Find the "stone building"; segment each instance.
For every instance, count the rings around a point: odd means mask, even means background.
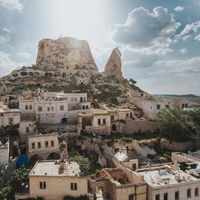
[[[28,116],[34,115],[39,123],[42,124],[75,124],[78,118],[78,113],[83,112],[89,112],[91,106],[90,102],[87,101],[87,94],[85,93],[74,93],[52,92],[45,92],[42,91],[37,93],[39,94],[35,97],[29,96],[20,97],[19,100],[19,108],[22,114]]]
[[[105,169],[101,170],[95,179],[91,178],[89,179],[90,187],[91,187],[93,192],[97,197],[97,199],[101,199],[120,200],[146,200],[147,198],[147,189],[146,185],[143,181],[135,183],[134,184],[134,180],[127,176],[126,175],[121,169],[117,169],[113,168],[114,169]]]
[[[5,127],[17,125],[20,123],[20,110],[16,109],[10,109],[6,106],[2,104],[0,106],[0,127]]]
[[[132,102],[140,108],[142,109],[145,116],[146,117],[149,119],[154,119],[160,111],[165,110],[163,109],[168,109],[173,108],[173,107],[172,103],[168,100],[164,99],[132,99]]]
[[[111,133],[111,129],[110,116],[108,112],[104,110],[96,109],[92,109],[90,113],[83,113],[79,114],[77,129],[79,134],[80,134],[82,130],[83,132],[95,135],[108,135]]]
[[[75,162],[68,163],[67,161],[57,161],[53,160],[55,161],[38,161],[32,169],[29,175],[29,196],[32,197],[42,197],[46,200],[63,200],[64,196],[67,196],[78,197],[82,195],[87,195],[88,193],[88,181],[87,177],[78,176],[80,175],[80,170],[79,165]]]
[[[29,159],[31,164],[38,160],[53,159],[59,159],[60,157],[59,143],[58,138],[58,134],[54,133],[50,134],[46,134],[32,135],[28,136],[28,140],[27,151]]]
[[[148,185],[148,200],[169,200],[173,199],[180,200],[187,200],[185,199],[198,200],[199,198],[200,180],[199,178],[194,176],[189,172],[180,170],[180,168],[175,164],[172,166],[166,165],[164,166],[152,167],[144,169],[137,170],[137,172],[135,172],[136,177],[142,180],[143,178],[144,182]]]

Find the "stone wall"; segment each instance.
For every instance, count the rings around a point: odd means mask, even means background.
[[[115,123],[117,130],[117,131],[122,133],[126,133],[130,134],[135,133],[140,131],[141,132],[150,131],[154,131],[158,128],[156,124],[154,123],[156,122],[145,120],[126,120],[126,122],[124,123],[119,123],[121,122],[114,123],[113,121],[112,126],[112,128]]]

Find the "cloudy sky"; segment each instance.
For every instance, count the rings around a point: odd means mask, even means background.
[[[57,38],[63,36],[69,36],[87,40],[90,45],[99,70],[102,71],[109,56],[113,48],[118,46],[122,52],[123,66],[123,73],[126,78],[132,78],[136,80],[138,85],[148,92],[155,94],[183,94],[187,93],[200,94],[200,0],[83,0],[0,0],[0,76],[7,74],[14,69],[24,65],[27,66],[35,63],[37,52],[37,45],[38,41],[44,38]]]

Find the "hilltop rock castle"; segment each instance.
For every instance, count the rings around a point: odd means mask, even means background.
[[[48,39],[44,39],[39,42],[38,48],[38,52],[36,64],[40,67],[38,68],[45,71],[55,71],[59,72],[62,77],[69,77],[73,75],[80,76],[94,76],[99,74],[98,69],[95,62],[90,49],[88,42],[84,40],[78,40],[74,38],[68,37],[63,37],[65,38],[61,38],[54,40]]]

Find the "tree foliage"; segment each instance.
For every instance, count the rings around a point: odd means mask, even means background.
[[[185,117],[188,117],[188,113],[185,113],[183,110],[179,109],[175,108],[177,109],[167,109],[160,112],[157,117],[156,120],[159,126],[161,134],[168,139],[174,141],[178,141],[182,142],[190,140],[193,140],[195,137],[195,132],[191,124],[188,123],[185,119]]]
[[[28,177],[30,170],[31,169],[21,168],[19,169],[17,169],[12,173],[10,178],[6,185],[0,190],[0,199],[11,199],[15,192],[19,192],[24,189],[24,187],[27,183],[28,185]]]
[[[90,164],[89,159],[85,157],[80,155],[76,155],[76,156],[70,158],[69,161],[72,162],[73,162],[73,161],[78,163],[80,167],[81,173],[82,176],[86,176],[89,175]]]

